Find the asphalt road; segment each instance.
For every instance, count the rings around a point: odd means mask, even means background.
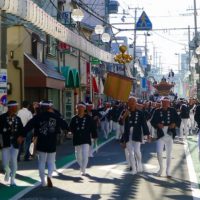
[[[100,148],[94,158],[90,158],[87,172],[87,176],[81,176],[78,167],[76,163],[65,169],[55,177],[52,179],[54,186],[53,188],[36,187],[19,199],[24,200],[66,200],[80,200],[89,199],[96,200],[100,199],[107,200],[126,200],[130,199],[145,200],[191,200],[193,199],[191,189],[191,183],[189,180],[187,165],[185,157],[184,146],[181,144],[174,144],[173,148],[172,169],[172,178],[168,180],[164,173],[162,177],[157,177],[155,173],[158,169],[158,165],[155,150],[155,143],[147,144],[142,145],[143,162],[145,171],[136,175],[132,175],[129,171],[125,162],[124,152],[117,141],[114,140]]]

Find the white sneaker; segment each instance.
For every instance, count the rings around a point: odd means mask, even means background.
[[[156,173],[157,175],[158,176],[160,177],[162,174],[162,170],[160,170]]]
[[[46,182],[45,181],[41,181],[41,186],[43,187],[47,186]]]
[[[139,165],[137,171],[138,172],[143,172],[143,166],[141,165]]]
[[[81,170],[81,175],[84,176],[86,175],[86,170]]]
[[[94,157],[93,153],[90,153],[89,157]]]
[[[14,178],[11,178],[10,185],[12,186],[16,186],[16,184]]]
[[[132,175],[136,175],[137,173],[137,171],[136,170],[132,170],[131,173]]]
[[[57,171],[55,169],[52,174],[53,178],[54,176],[58,176],[59,175]]]

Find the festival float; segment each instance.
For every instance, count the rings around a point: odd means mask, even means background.
[[[174,94],[172,90],[172,89],[175,85],[175,83],[173,82],[167,82],[167,80],[163,77],[161,81],[159,83],[155,82],[154,81],[153,86],[156,90],[155,95],[158,96],[174,96]]]

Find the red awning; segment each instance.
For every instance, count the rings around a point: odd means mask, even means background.
[[[24,56],[24,73],[25,81],[24,79],[25,87],[48,88],[52,88],[60,90],[65,88],[65,77],[55,70],[51,69],[45,64],[40,62],[36,59],[30,55],[25,53]]]
[[[99,93],[99,91],[96,79],[95,77],[92,77],[92,82],[93,92],[95,93]]]

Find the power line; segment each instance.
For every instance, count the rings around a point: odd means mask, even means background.
[[[164,39],[177,44],[184,46],[186,46],[186,44],[182,43],[176,41],[165,37],[155,32],[156,35],[163,38]]]
[[[151,30],[149,31],[165,31],[172,30],[176,31],[181,30],[188,30],[188,27],[182,27],[178,28],[154,28]],[[136,29],[118,29],[121,31],[133,31]],[[189,28],[192,29],[196,29],[193,27]],[[197,27],[197,29],[200,29],[200,27]]]

